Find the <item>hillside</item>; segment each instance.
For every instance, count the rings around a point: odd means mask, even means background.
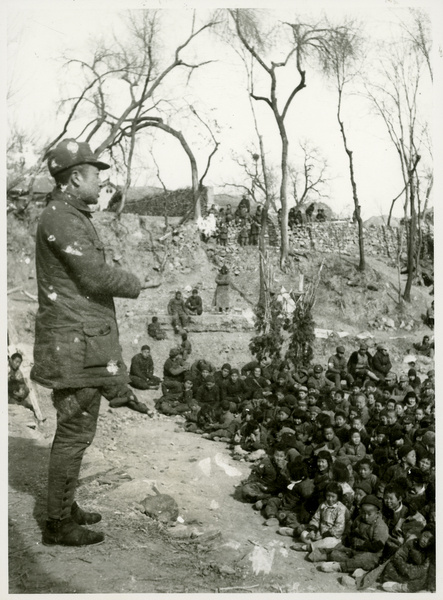
[[[181,429],[182,419],[156,414],[152,419],[124,408],[111,409],[103,398],[96,440],[85,455],[78,492],[79,502],[104,514],[100,529],[107,534],[106,544],[92,549],[42,547],[40,540],[45,511],[46,473],[49,450],[56,423],[49,391],[39,388],[39,402],[46,421],[37,424],[29,410],[9,405],[9,593],[125,593],[240,592],[271,593],[282,592],[355,593],[355,589],[343,587],[335,574],[320,573],[298,553],[290,551],[291,539],[278,536],[250,506],[235,500],[235,487],[249,472],[250,464],[233,461],[225,444],[210,441]],[[186,225],[178,235],[164,237],[163,218],[126,214],[118,224],[111,213],[94,214],[94,222],[105,245],[107,260],[143,277],[163,270],[163,284],[159,289],[143,291],[138,300],[116,300],[123,354],[127,364],[143,343],[150,343],[158,375],[171,347],[178,344],[165,309],[168,301],[177,289],[187,294],[195,286],[199,288],[206,312],[191,325],[189,336],[193,346],[192,361],[203,356],[218,367],[225,362],[240,366],[250,359],[248,345],[252,332],[252,308],[258,293],[258,249],[234,245],[225,249],[201,242],[193,224]],[[324,363],[340,339],[348,355],[361,337],[367,338],[370,346],[382,340],[388,343],[395,370],[399,373],[408,368],[402,361],[414,342],[431,331],[423,325],[422,316],[432,299],[427,288],[414,287],[412,305],[398,310],[398,275],[393,263],[370,255],[365,276],[356,271],[357,257],[305,249],[291,264],[286,274],[278,270],[278,250],[268,249],[276,288],[297,289],[303,273],[305,286],[315,279],[323,263],[313,314],[318,331],[314,351],[316,360]],[[23,352],[27,369],[32,361],[33,329],[37,304],[33,246],[37,212],[24,222],[8,216],[8,291],[8,322],[12,346]],[[177,500],[183,523],[173,528],[164,528],[141,513],[139,502],[152,492],[152,484]],[[218,263],[225,260],[231,265],[235,284],[244,295],[231,291],[231,311],[223,316],[212,309]],[[148,341],[145,325],[157,314],[169,337],[161,342]],[[158,391],[136,392],[139,399],[153,408]],[[424,360],[416,364],[423,374],[430,364]]]

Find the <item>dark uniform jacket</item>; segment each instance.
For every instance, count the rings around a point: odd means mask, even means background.
[[[141,290],[141,284],[136,276],[119,268],[106,264],[103,245],[91,221],[91,209],[87,204],[71,195],[56,189],[48,197],[48,204],[40,216],[36,237],[36,264],[39,305],[35,325],[34,365],[30,375],[32,379],[49,388],[70,388],[97,387],[111,383],[121,384],[129,381],[120,346],[113,297],[137,298]]]
[[[147,380],[153,375],[154,371],[154,366],[152,357],[148,356],[146,359],[141,352],[132,358],[130,370],[130,374]]]

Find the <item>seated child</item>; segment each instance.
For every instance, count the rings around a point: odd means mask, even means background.
[[[339,485],[335,482],[330,482],[325,489],[325,500],[319,507],[306,528],[301,534],[300,537],[302,544],[294,548],[309,552],[308,559],[312,562],[324,560],[327,556],[321,551],[324,549],[330,549],[335,547],[340,543],[344,533],[349,512],[345,506],[340,500],[342,495],[342,491]]]
[[[369,571],[375,568],[379,562],[386,542],[389,536],[388,527],[381,516],[381,501],[373,495],[366,495],[361,502],[359,515],[351,525],[349,534],[342,542],[332,550],[327,550],[329,560],[320,564],[320,570],[324,572],[339,572],[352,573],[359,568]]]
[[[435,547],[435,529],[431,526],[427,526],[422,531],[418,538],[412,538],[399,547],[391,559],[386,565],[382,572],[383,590],[391,592],[416,592],[423,591],[436,592]]]
[[[246,481],[242,482],[240,490],[243,499],[248,502],[253,503],[276,496],[281,492],[285,490],[290,481],[290,477],[287,468],[286,448],[282,445],[277,445],[273,447],[272,454],[266,456],[253,466],[250,474]]]
[[[350,429],[350,441],[344,444],[339,450],[337,455],[338,457],[345,456],[350,460],[352,464],[355,464],[362,458],[366,455],[366,450],[365,446],[361,443],[361,439],[360,432],[356,429]]]

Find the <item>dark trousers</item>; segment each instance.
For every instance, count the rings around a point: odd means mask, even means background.
[[[341,389],[341,381],[345,379],[349,387],[355,381],[351,374],[345,371],[341,371],[340,373],[336,373],[328,371],[325,376],[330,381],[334,382],[336,389]]]
[[[145,390],[154,387],[158,387],[161,382],[161,379],[155,376],[152,376],[148,379],[147,379],[133,375],[130,375],[130,384],[133,388],[141,390]]]
[[[93,441],[95,434],[100,406],[101,394],[99,389],[93,388],[84,388],[76,389],[53,390],[53,403],[57,411],[57,423],[55,435],[50,453],[48,481],[48,518],[55,519],[64,519],[70,516],[83,455],[86,449]]]

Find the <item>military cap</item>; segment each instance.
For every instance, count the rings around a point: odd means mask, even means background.
[[[314,373],[321,373],[323,371],[323,367],[321,365],[317,364],[314,367]]]
[[[361,342],[359,345],[359,349],[362,350],[368,350],[368,346],[366,342]]]
[[[72,167],[83,164],[92,164],[100,170],[110,169],[110,165],[101,161],[97,160],[87,142],[78,142],[72,138],[68,138],[63,140],[54,148],[50,150],[48,158],[48,167],[51,175],[54,176]]]
[[[278,408],[278,412],[282,412],[286,414],[288,417],[291,413],[291,408],[290,408],[287,406],[281,406]]]
[[[181,352],[181,350],[180,349],[175,347],[175,348],[170,349],[169,353],[169,357],[171,358],[174,358],[178,356]]]
[[[339,354],[343,354],[345,353],[345,349],[344,346],[338,346],[336,349],[336,353]]]
[[[150,346],[148,345],[144,345],[141,347],[141,351],[146,350],[150,350]]]

